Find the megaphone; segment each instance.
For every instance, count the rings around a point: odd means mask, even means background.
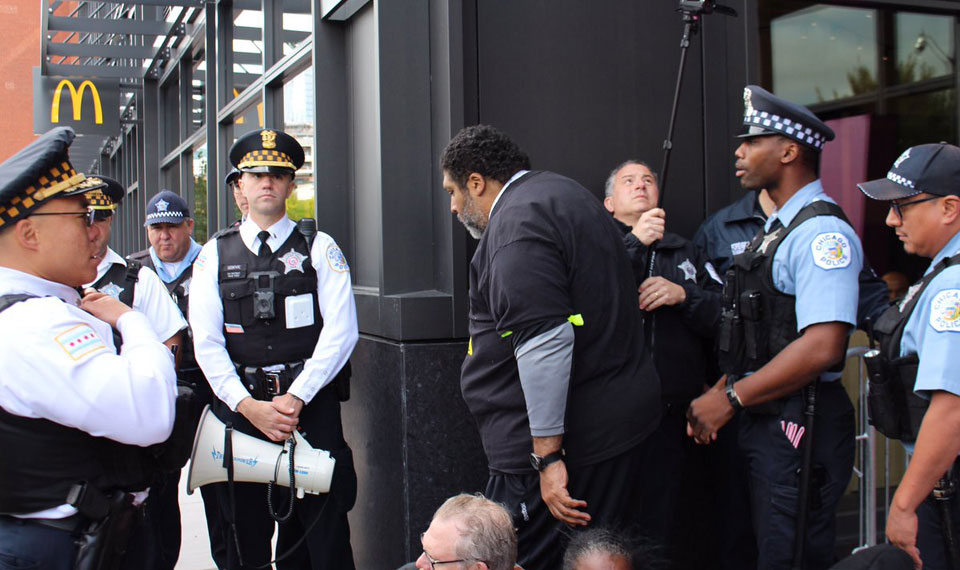
[[[289,472],[290,445],[270,443],[233,430],[232,441],[234,472],[234,481],[241,482],[272,483],[290,487]],[[194,440],[187,480],[187,493],[191,494],[196,488],[206,484],[227,481],[227,470],[224,465],[224,444],[226,425],[214,414],[208,405],[203,411]],[[314,494],[329,493],[336,461],[327,450],[315,449],[296,431],[293,436],[296,440],[294,451],[295,484],[298,497],[302,497],[304,492]]]

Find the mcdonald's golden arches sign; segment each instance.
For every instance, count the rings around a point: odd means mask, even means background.
[[[119,79],[42,76],[38,68],[34,68],[34,132],[39,134],[57,126],[69,126],[74,128],[76,132],[81,134],[114,135],[119,134]]]

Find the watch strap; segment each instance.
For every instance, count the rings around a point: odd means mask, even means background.
[[[736,392],[734,387],[735,383],[735,379],[728,378],[725,389],[726,396],[735,413],[743,409],[743,405],[738,394]]]

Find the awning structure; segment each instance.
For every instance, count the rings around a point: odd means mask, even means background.
[[[179,43],[191,33],[193,24],[200,15],[208,0],[146,0],[127,2],[42,0],[41,76],[52,76],[94,81],[109,80],[114,84],[119,81],[119,109],[103,109],[103,113],[119,113],[121,132],[143,119],[136,108],[137,94],[142,91],[144,78],[160,78]],[[111,136],[80,134],[70,149],[72,160],[78,168],[90,171],[98,170],[100,156],[116,149],[116,138],[123,133],[119,132]],[[83,97],[82,87],[78,87],[81,101]]]

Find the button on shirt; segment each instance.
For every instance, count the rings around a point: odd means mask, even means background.
[[[960,396],[960,369],[956,362],[956,355],[960,347],[960,266],[954,265],[945,269],[930,282],[923,292],[906,324],[901,342],[901,356],[917,353],[919,360],[915,389],[922,397],[929,397],[929,391],[944,390]],[[933,259],[926,273],[930,272],[939,262],[960,252],[960,232],[951,238],[946,245]]]
[[[160,339],[165,341],[187,327],[187,323],[176,304],[172,299],[165,286],[156,273],[148,267],[142,267],[138,272],[133,304],[133,309],[144,314]],[[115,262],[127,267],[127,262],[118,254],[109,247],[107,253],[98,265],[96,278],[93,283],[99,281]]]
[[[794,229],[781,243],[776,251],[772,265],[773,281],[778,291],[797,297],[795,302],[798,332],[813,324],[832,322],[843,322],[856,325],[859,289],[859,275],[864,260],[860,240],[851,226],[841,219],[831,216],[815,216]],[[776,219],[787,228],[803,207],[817,200],[833,202],[823,191],[820,180],[816,180],[801,189],[766,221],[765,232],[769,230]]]
[[[358,339],[356,310],[349,270],[343,262],[342,253],[333,238],[322,232],[318,232],[311,249],[310,260],[317,273],[317,293],[319,309],[323,319],[323,327],[316,346],[310,358],[306,359],[303,371],[293,382],[288,392],[308,403],[321,389],[327,385],[346,363]],[[205,244],[195,263],[189,305],[190,322],[193,333],[196,358],[214,392],[231,410],[235,410],[240,401],[250,396],[237,374],[232,360],[225,347],[223,308],[218,282],[219,264],[217,240],[213,239]],[[285,216],[267,230],[270,234],[267,244],[275,253],[296,229],[296,224]],[[260,249],[260,239],[256,236],[261,230],[250,218],[239,226],[240,237],[247,248],[255,253]]]
[[[176,389],[173,355],[161,342],[147,318],[139,312],[129,311],[120,317],[116,326],[125,339],[121,354],[115,352],[111,327],[78,307],[79,295],[73,288],[12,269],[0,267],[0,295],[27,293],[41,297],[14,304],[0,314],[0,357],[4,370],[0,377],[0,406],[9,413],[28,418],[42,418],[125,444],[144,446],[162,442],[169,436],[173,424]],[[72,515],[75,509],[64,505],[54,512],[46,511],[33,515],[54,518]]]

